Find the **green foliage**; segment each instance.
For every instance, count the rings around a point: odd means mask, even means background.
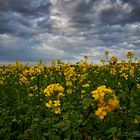
[[[140,91],[139,87],[140,81],[140,65],[127,63],[123,64],[113,64],[101,66],[94,65],[83,61],[84,62],[79,62],[75,65],[61,63],[52,65],[47,67],[41,63],[36,66],[31,67],[23,66],[11,66],[0,68],[0,96],[1,94],[0,103],[0,139],[3,140],[70,140],[102,140],[133,139],[140,136],[135,132],[140,133]],[[105,85],[113,90],[119,101],[119,107],[108,113],[106,117],[102,121],[94,114],[98,107],[98,103],[93,99],[91,92],[101,85]],[[57,97],[58,93],[57,92],[51,96],[46,96],[44,93],[44,89],[51,84],[56,84],[58,83],[64,87],[64,95],[60,98]],[[49,101],[54,101],[59,99],[61,104],[59,107],[61,111],[58,114],[54,112],[52,108],[48,108],[45,104]],[[112,95],[107,94],[105,98],[108,100],[113,98]]]

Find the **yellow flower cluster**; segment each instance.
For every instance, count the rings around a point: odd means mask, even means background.
[[[50,110],[56,114],[61,114],[61,108],[60,110],[61,103],[60,102],[60,98],[64,96],[64,92],[63,94],[64,90],[64,89],[59,83],[57,84],[52,84],[48,86],[44,89],[44,92],[45,96],[50,97],[52,97],[54,94],[54,98],[52,99],[56,98],[57,98],[57,99],[53,101],[54,100],[50,100],[46,103],[46,107],[51,108],[52,109]]]
[[[38,66],[33,66],[29,68],[28,67],[22,71],[23,72],[19,74],[19,75],[20,84],[23,85],[21,84],[30,85],[31,83],[31,81],[35,80],[37,77],[36,76],[41,74],[44,70],[44,66],[42,65],[36,65]]]
[[[45,96],[51,96],[55,93],[57,93],[57,97],[59,98],[65,95],[62,93],[64,92],[64,88],[58,83],[59,84],[52,84],[48,86],[44,89],[44,92]]]
[[[110,59],[111,62],[116,64],[118,60],[119,59],[115,56],[112,56]]]
[[[128,53],[127,51],[126,57],[131,59],[132,57],[133,59],[134,53],[134,52],[129,51]]]
[[[72,86],[74,84],[70,81],[66,81],[66,86]]]
[[[21,84],[29,85],[30,83],[28,79],[23,75],[20,75],[20,84],[23,85]]]
[[[70,67],[66,68],[66,70],[64,72],[66,82],[67,81],[71,81],[69,80],[75,81],[76,79],[75,75],[76,77],[75,67]],[[71,78],[72,76],[72,80]]]
[[[52,109],[50,110],[56,114],[61,114],[61,110],[60,107],[61,105],[60,100],[54,100],[56,101],[48,100],[50,101],[45,104],[46,106],[47,107]]]
[[[116,95],[115,97],[115,94],[112,89],[108,88],[107,89],[105,85],[101,86],[99,86],[96,90],[92,91],[92,97],[96,100],[94,101],[98,101],[99,105],[98,103],[98,108],[95,112],[95,113],[100,119],[104,119],[104,118],[107,114],[107,113],[112,111],[119,105],[119,101],[117,97]]]
[[[86,73],[82,74],[78,74],[79,80],[80,78],[79,82],[82,83],[83,82],[87,79],[88,75],[89,74]]]
[[[111,75],[115,75],[116,73],[116,72],[115,68],[111,68],[110,73]]]
[[[30,68],[25,70],[23,73],[23,75],[27,75],[26,76],[28,75],[31,76],[36,75],[40,75],[44,70],[44,66],[42,65],[36,65],[38,66],[30,67]]]
[[[124,79],[128,80],[128,77],[134,77],[135,69],[135,68],[130,62],[129,64],[121,65],[120,71],[119,72],[121,77],[126,78]]]
[[[134,77],[134,73],[135,69],[134,67],[131,67],[129,71],[130,76],[133,77]]]

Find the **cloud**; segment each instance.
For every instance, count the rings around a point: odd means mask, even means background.
[[[140,21],[140,2],[139,0],[135,0],[131,1],[132,0],[127,1],[123,0],[125,1],[118,0],[114,1],[108,0],[103,0],[103,3],[100,3],[99,1],[99,5],[95,6],[98,7],[100,7],[101,4],[101,6],[102,9],[99,10],[101,14],[100,16],[100,20],[104,22],[106,22],[110,24],[124,24],[130,22],[128,23],[132,22],[136,22]]]
[[[120,57],[120,58],[124,58],[124,54],[128,51],[136,51],[136,55],[140,58],[140,52],[139,48],[140,42],[140,0],[40,0],[36,1],[32,0],[4,0],[6,1],[0,0],[0,47],[0,61],[8,61],[12,60],[19,59],[23,61],[36,61],[40,59],[51,61],[51,60],[58,59],[73,61],[80,59],[85,55],[89,55],[91,60],[96,62],[100,59],[104,57],[103,55],[105,50],[110,50],[111,55],[116,55]]]

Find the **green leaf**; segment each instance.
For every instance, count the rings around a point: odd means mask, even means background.
[[[70,120],[65,120],[63,121],[53,125],[55,127],[61,129],[61,131],[65,131],[70,128]]]

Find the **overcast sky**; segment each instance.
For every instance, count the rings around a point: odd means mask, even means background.
[[[58,60],[56,59],[64,60],[72,62],[83,58],[86,54],[93,62],[97,62],[104,57],[104,53],[106,50],[110,51],[110,55],[115,55],[124,60],[126,52],[133,51],[137,54],[135,55],[140,58],[140,0],[0,0],[0,62],[8,62],[15,61],[17,58],[21,61],[28,61],[32,62],[36,61],[40,59],[47,61]]]

